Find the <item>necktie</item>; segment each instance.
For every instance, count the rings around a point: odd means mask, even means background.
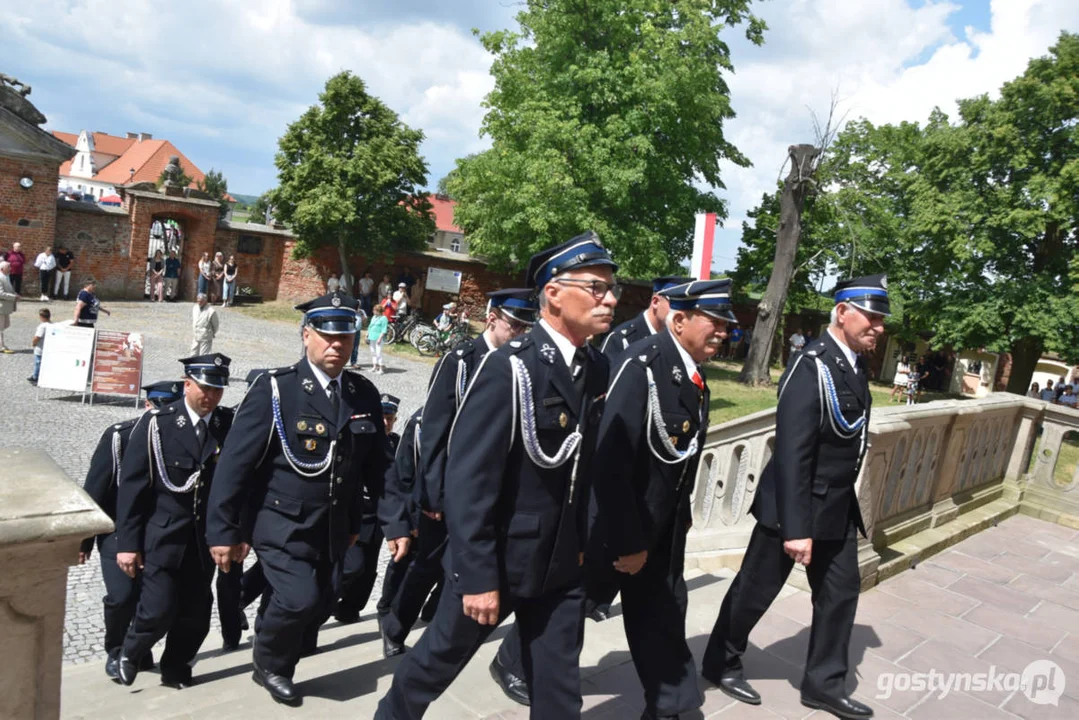
[[[340,403],[339,388],[338,383],[332,379],[327,388],[329,400],[330,400],[335,416],[339,413],[340,407]]]
[[[693,383],[697,386],[699,390],[703,393],[705,386],[702,378],[698,370],[695,369],[691,379]]]
[[[578,393],[582,393],[584,388],[585,372],[585,367],[587,360],[587,351],[582,347],[575,349],[571,366],[571,374],[574,384],[574,386]]]
[[[198,442],[200,453],[204,445],[206,430],[205,422],[200,418],[195,427],[195,431]]]

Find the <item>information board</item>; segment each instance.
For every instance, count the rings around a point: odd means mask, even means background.
[[[64,390],[85,393],[90,370],[90,362],[94,345],[95,329],[61,324],[50,324],[45,331],[42,359],[37,385],[40,388]]]
[[[141,391],[141,383],[143,352],[142,334],[118,331],[98,330],[94,355],[91,391],[96,394],[138,396]]]
[[[444,292],[452,294],[459,294],[462,274],[460,271],[454,271],[433,267],[428,269],[427,274],[427,278],[426,289]]]

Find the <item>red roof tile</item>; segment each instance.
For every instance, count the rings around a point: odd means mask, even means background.
[[[457,233],[463,233],[462,229],[454,224],[454,210],[456,202],[448,198],[442,198],[432,193],[428,198],[432,206],[432,210],[434,217],[437,229],[443,231]]]

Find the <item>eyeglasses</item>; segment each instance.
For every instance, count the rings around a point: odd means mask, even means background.
[[[520,334],[527,330],[529,326],[522,322],[511,317],[504,312],[500,311],[499,316],[508,326],[513,333]]]
[[[564,283],[575,283],[583,286],[587,286],[588,291],[597,299],[602,300],[609,291],[617,301],[622,293],[623,287],[617,283],[610,283],[600,280],[589,280],[570,278],[556,278],[553,282]]]

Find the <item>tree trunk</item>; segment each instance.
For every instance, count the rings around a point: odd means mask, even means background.
[[[339,279],[341,291],[351,295],[353,294],[353,279],[349,270],[348,256],[346,250],[344,237],[338,240],[337,246],[341,271]]]
[[[1011,350],[1012,362],[1009,378],[1006,388],[1007,392],[1025,396],[1029,388],[1034,371],[1043,351],[1043,343],[1039,338],[1027,337],[1018,341]]]
[[[795,270],[795,261],[801,234],[801,216],[815,163],[821,150],[807,143],[788,147],[791,168],[785,180],[780,202],[780,218],[773,269],[766,291],[758,306],[758,312],[749,351],[738,381],[752,385],[767,385],[771,382],[769,361],[779,324],[784,316],[784,309],[790,283]]]

